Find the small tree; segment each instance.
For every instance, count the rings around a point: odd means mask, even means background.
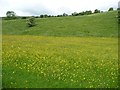
[[[115,10],[111,7],[111,9],[110,7],[108,11],[112,11]]]
[[[27,19],[27,17],[23,16],[22,15],[21,19]]]
[[[16,17],[16,13],[13,11],[7,11],[6,15],[7,17],[7,19],[15,19]]]
[[[63,16],[68,16],[68,14],[64,13],[63,12]]]
[[[84,15],[85,14],[84,10],[83,12],[80,12],[79,15]]]
[[[92,11],[90,9],[89,11],[85,11],[84,14],[87,15],[92,14]]]
[[[95,9],[94,13],[100,13],[100,10],[96,9]]]
[[[80,15],[76,12],[72,13],[72,16],[76,16]]]
[[[45,15],[40,15],[40,18],[43,18],[44,16]]]
[[[49,16],[46,14],[43,16],[46,18]]]
[[[33,17],[31,17],[27,19],[27,25],[28,27],[32,27],[35,26],[35,18]]]
[[[118,22],[120,25],[120,9],[118,9]]]

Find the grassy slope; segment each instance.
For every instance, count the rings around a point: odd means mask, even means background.
[[[117,65],[118,55],[117,53],[118,49],[118,45],[117,38],[113,38],[112,36],[117,37],[118,32],[117,29],[117,21],[115,17],[117,12],[111,12],[86,16],[54,18],[36,19],[38,25],[34,27],[30,28],[26,28],[25,20],[3,20],[3,52],[2,56],[3,62],[3,87],[20,87],[18,88],[31,87],[67,87],[71,88],[76,87],[82,88],[93,87],[101,88],[108,87],[117,87],[117,75],[118,75],[117,71],[118,63]],[[75,37],[77,36],[85,36],[83,37]],[[89,36],[96,36],[94,37],[87,37]],[[41,36],[35,36],[39,34]],[[72,37],[66,37],[70,35]],[[99,37],[103,35],[105,37]],[[50,37],[55,36],[57,37]]]
[[[17,35],[15,34],[26,35],[37,35],[54,36],[97,36],[97,37],[101,36],[110,37],[114,36],[116,37],[118,33],[117,26],[117,21],[116,14],[117,16],[117,11],[112,11],[114,12],[108,12],[100,14],[95,14],[87,16],[68,17],[48,18],[40,19],[36,19],[37,26],[31,28],[27,28],[26,25],[26,20],[3,20],[3,34],[12,34]]]

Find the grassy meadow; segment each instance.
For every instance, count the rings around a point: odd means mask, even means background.
[[[118,35],[118,31],[117,26],[118,28],[117,20],[116,15],[117,17],[117,11],[112,11],[114,12],[109,12],[94,14],[82,16],[76,16],[60,17],[42,18],[37,18],[36,21],[36,26],[31,28],[27,27],[26,26],[26,21],[25,19],[21,20],[22,19],[12,20],[3,20],[3,31],[2,31],[4,35],[30,35],[47,36],[59,36],[63,37],[69,36],[78,37],[87,36],[104,37],[117,37]]]
[[[3,20],[3,33],[2,40],[3,38],[2,49],[2,59],[3,87],[6,88],[117,88],[118,86],[118,39],[117,20],[116,16],[117,14],[116,10],[111,12],[108,12],[97,14],[90,15],[86,16],[68,17],[54,17],[50,18],[36,19],[37,26],[30,28],[26,27],[25,20],[18,19],[16,20]]]

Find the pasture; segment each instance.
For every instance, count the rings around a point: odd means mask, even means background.
[[[55,18],[36,19],[38,24],[37,26],[30,28],[26,28],[24,20],[3,20],[3,28],[2,59],[3,87],[6,88],[117,88],[118,86],[118,41],[117,37],[118,35],[117,26],[117,22],[115,16],[117,11],[112,11],[114,12],[103,13],[90,16],[69,17]]]

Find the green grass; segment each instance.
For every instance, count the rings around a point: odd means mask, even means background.
[[[99,14],[95,14],[86,16],[70,17],[57,17],[40,19],[36,19],[37,26],[30,28],[26,27],[26,21],[21,19],[15,20],[3,20],[3,31],[2,54],[2,66],[3,72],[2,70],[3,76],[2,81],[4,89],[5,88],[61,88],[118,88],[118,41],[117,37],[118,35],[117,24],[116,11],[108,12]]]
[[[56,36],[93,36],[102,37],[100,36],[109,37],[117,37],[118,35],[118,31],[117,26],[118,28],[117,21],[117,17],[116,19],[117,11],[113,11],[111,12],[107,12],[99,14],[95,14],[86,16],[68,17],[57,17],[40,19],[36,19],[36,22],[37,26],[30,28],[26,27],[26,20],[20,20],[22,19],[16,20],[3,20],[3,34],[22,35],[33,35]]]
[[[110,87],[112,88],[117,87],[117,79],[118,71],[117,73],[118,68],[117,64],[118,62],[117,49],[118,51],[117,44],[117,39],[115,38],[106,38],[78,37],[55,37],[33,36],[6,36],[6,35],[2,37],[4,38],[3,45],[3,86],[6,87],[28,87],[32,88],[39,87],[59,87],[59,88],[63,87],[72,88],[76,87],[83,88],[88,88],[92,87],[97,88],[105,88]]]

